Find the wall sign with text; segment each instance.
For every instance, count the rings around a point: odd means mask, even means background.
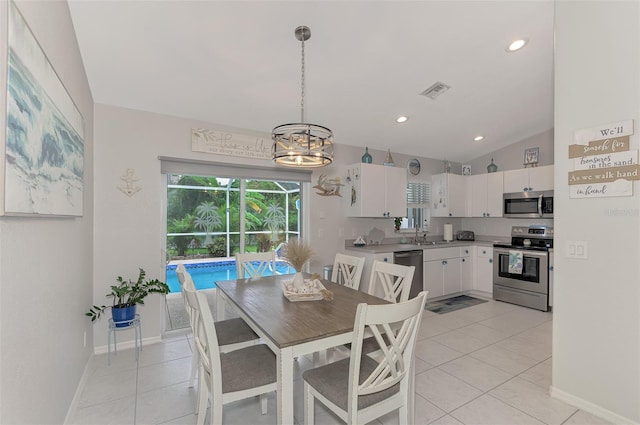
[[[640,166],[638,162],[638,150],[630,150],[629,136],[633,134],[634,130],[633,120],[620,122],[586,129],[574,131],[574,144],[569,146],[569,159],[574,159],[574,171],[568,172],[568,181],[571,198],[581,198],[633,196],[633,181],[640,180]]]
[[[259,159],[271,159],[271,142],[260,137],[256,137],[250,135],[210,129],[197,128],[192,130],[192,151],[244,157]]]

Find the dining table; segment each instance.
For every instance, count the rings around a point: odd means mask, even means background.
[[[290,301],[284,295],[283,284],[293,279],[293,274],[221,281],[217,281],[216,319],[225,320],[225,305],[229,305],[259,335],[261,339],[276,354],[277,364],[277,424],[294,424],[294,362],[296,357],[317,352],[352,342],[355,317],[358,304],[388,304],[386,300],[322,279],[321,284],[334,295],[332,300],[299,301]]]

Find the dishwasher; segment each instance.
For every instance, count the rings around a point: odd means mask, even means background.
[[[394,252],[394,264],[397,264],[409,266],[415,266],[415,270],[408,299],[411,299],[418,295],[423,289],[423,250],[414,250],[412,251],[404,251]]]

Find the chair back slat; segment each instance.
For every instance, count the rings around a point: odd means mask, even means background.
[[[255,253],[236,253],[236,267],[238,279],[257,277],[264,276],[268,273],[276,274],[276,259],[274,251]]]
[[[375,305],[360,304],[357,310],[355,322],[350,363],[349,394],[348,409],[350,413],[357,408],[358,397],[379,392],[398,384],[403,385],[408,385],[408,379],[418,331],[428,292],[422,291],[413,299],[395,304]],[[375,369],[365,377],[360,377],[360,365],[363,354],[362,349],[366,331],[370,331],[374,336],[380,351],[371,355],[379,362]]]
[[[360,283],[365,261],[365,257],[359,257],[351,256],[339,253],[336,253],[331,277],[331,281],[357,290],[359,289]]]
[[[369,290],[372,295],[376,293],[375,288],[381,287],[383,292],[383,299],[394,303],[407,301],[409,296],[413,277],[415,270],[415,266],[409,266],[401,265],[379,261],[373,261]]]

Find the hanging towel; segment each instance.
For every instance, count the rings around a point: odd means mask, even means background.
[[[509,261],[508,272],[511,274],[522,274],[523,268],[523,252],[516,250],[509,250]]]

